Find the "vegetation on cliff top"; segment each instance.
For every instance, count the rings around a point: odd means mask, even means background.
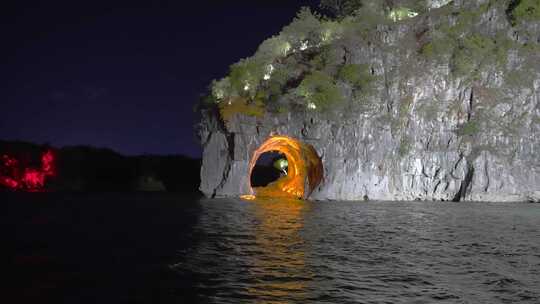
[[[426,28],[423,36],[417,36],[418,60],[449,62],[452,73],[457,77],[474,81],[484,69],[496,67],[504,71],[510,50],[533,53],[539,49],[535,42],[520,44],[503,33],[489,35],[476,27],[489,10],[495,8],[505,12],[508,19],[514,26],[523,20],[540,20],[539,0],[522,0],[486,1],[474,8],[464,8],[445,0],[422,1],[418,0],[388,1],[362,0],[322,0],[320,6],[324,11],[333,14],[332,18],[305,8],[301,10],[291,24],[285,26],[279,34],[264,41],[253,56],[231,65],[229,75],[219,80],[214,80],[210,87],[210,94],[205,99],[207,106],[217,106],[225,122],[238,113],[253,116],[261,116],[268,112],[288,112],[292,105],[300,105],[307,111],[331,111],[348,100],[344,95],[348,88],[354,92],[355,100],[360,100],[359,96],[369,96],[372,86],[378,79],[369,62],[352,62],[345,46],[352,41],[362,40],[377,44],[384,45],[376,33],[382,27],[391,27],[393,23],[406,22],[406,19],[439,14],[433,28]]]
[[[231,66],[229,75],[219,80],[214,80],[210,87],[210,95],[203,100],[208,104],[217,104],[222,117],[226,122],[236,113],[254,116],[263,115],[267,110],[286,111],[291,104],[301,104],[308,110],[325,111],[342,102],[344,98],[339,85],[344,82],[358,89],[366,89],[373,77],[367,73],[367,65],[343,64],[333,48],[329,47],[333,42],[346,36],[354,35],[360,30],[372,30],[377,24],[388,22],[382,5],[359,5],[360,1],[345,1],[332,4],[328,1],[322,1],[321,7],[336,14],[336,19],[323,16],[304,7],[290,25],[285,26],[279,34],[264,41],[252,57],[243,59]],[[278,99],[286,95],[290,98],[287,102],[278,104]]]

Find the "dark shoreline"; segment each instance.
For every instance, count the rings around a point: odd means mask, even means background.
[[[92,192],[118,192],[149,191],[187,193],[193,192],[197,194],[200,181],[200,160],[181,155],[154,155],[128,156],[122,155],[110,149],[98,148],[86,146],[79,146],[56,148],[46,144],[42,145],[18,141],[0,141],[0,155],[6,155],[17,160],[18,164],[16,170],[8,170],[4,164],[0,164],[0,173],[12,177],[14,171],[21,173],[27,168],[39,168],[41,154],[49,150],[53,151],[55,158],[55,175],[47,179],[44,188],[36,190],[43,191]],[[10,189],[0,183],[0,191]],[[23,191],[29,189],[17,189]]]

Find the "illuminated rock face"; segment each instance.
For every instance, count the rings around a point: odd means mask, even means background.
[[[286,156],[288,163],[288,174],[282,177],[265,187],[259,187],[251,190],[257,196],[268,196],[273,197],[280,196],[302,198],[308,198],[311,193],[319,184],[323,175],[323,169],[322,162],[314,148],[310,145],[286,136],[272,136],[262,144],[254,153],[249,166],[249,177],[251,175],[259,156],[266,152],[277,151],[282,153]]]
[[[316,150],[324,169],[321,182],[313,188],[309,199],[318,200],[439,200],[484,201],[540,201],[540,176],[538,158],[540,147],[540,136],[535,136],[524,129],[519,138],[502,135],[475,137],[477,142],[471,143],[470,136],[456,134],[459,117],[452,115],[434,122],[421,119],[422,112],[410,111],[407,128],[397,132],[391,128],[389,120],[376,113],[371,116],[345,117],[341,120],[330,120],[318,113],[289,113],[261,118],[238,116],[232,120],[227,128],[219,124],[218,117],[210,112],[204,112],[200,131],[203,147],[200,190],[208,197],[236,197],[254,193],[250,187],[250,164],[256,151],[274,134],[286,134],[302,143],[309,144]],[[441,102],[441,113],[455,99],[464,107],[470,103],[471,89],[462,90],[449,86],[447,102]],[[534,113],[534,106],[540,98],[540,89],[531,97],[533,109],[528,106],[518,110],[526,115]],[[497,149],[490,151],[478,151],[473,144],[482,145],[495,142]],[[505,158],[508,153],[513,156],[512,162]],[[524,126],[530,125],[530,120],[524,119]],[[515,145],[515,140],[522,141]]]
[[[540,201],[540,25],[539,21],[510,23],[506,11],[505,1],[460,0],[450,1],[430,1],[431,12],[388,25],[379,25],[366,34],[336,40],[326,47],[338,59],[334,66],[324,66],[320,70],[335,71],[348,64],[368,66],[373,79],[364,89],[333,77],[344,101],[325,112],[307,104],[304,109],[297,105],[302,103],[295,91],[302,79],[296,79],[274,103],[281,105],[294,105],[282,111],[268,112],[262,118],[237,114],[224,125],[215,111],[204,109],[199,130],[203,151],[203,162],[201,172],[201,191],[211,197],[236,197],[253,192],[249,185],[250,163],[255,152],[274,134],[285,135],[312,146],[320,157],[324,168],[322,180],[308,198],[319,200],[427,200],[486,201]],[[290,69],[304,76],[306,67],[311,66],[313,57],[297,53]],[[483,49],[491,44],[500,52],[488,62]],[[473,57],[472,49],[480,51]]]

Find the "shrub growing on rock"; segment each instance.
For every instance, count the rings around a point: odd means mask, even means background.
[[[504,65],[507,57],[503,56],[505,52],[499,52],[500,47],[496,43],[495,39],[478,34],[473,34],[465,37],[459,41],[459,46],[454,50],[452,65],[453,63],[453,72],[459,76],[465,76],[470,74],[474,71],[481,68],[486,63]]]
[[[350,15],[354,14],[357,10],[361,8],[365,1],[359,0],[321,0],[320,5],[321,8],[329,12],[337,18],[343,18]]]
[[[261,117],[264,116],[265,110],[264,106],[261,102],[255,101],[251,102],[247,99],[242,97],[235,97],[219,103],[219,109],[221,117],[225,123],[229,122],[232,117],[237,114],[243,114],[249,116]]]
[[[303,97],[308,108],[320,110],[326,110],[331,107],[331,105],[342,102],[343,97],[333,78],[322,72],[318,71],[314,71],[303,79],[296,91],[298,96]]]
[[[294,51],[299,50],[304,50],[309,47],[318,43],[320,36],[321,25],[320,16],[313,14],[309,8],[302,8],[292,23],[284,27],[279,35],[291,44]]]
[[[513,0],[510,5],[507,12],[509,17],[512,23],[515,24],[521,21],[540,20],[540,0]]]
[[[480,128],[478,122],[471,120],[462,125],[457,129],[456,133],[461,136],[473,136],[478,133]]]
[[[371,73],[369,65],[365,64],[347,64],[342,66],[339,70],[338,74],[338,78],[348,83],[355,88],[363,90],[367,90],[372,82],[376,78]]]
[[[255,96],[256,93],[259,86],[259,84],[265,73],[264,69],[265,65],[261,61],[256,58],[246,58],[248,59],[243,59],[239,62],[231,66],[229,80],[230,78],[230,88],[238,95],[247,95],[251,97]]]

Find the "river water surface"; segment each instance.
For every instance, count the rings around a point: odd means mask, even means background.
[[[271,200],[263,201],[245,201],[233,199],[210,200],[167,194],[143,194],[85,195],[7,195],[9,211],[4,223],[15,227],[15,234],[8,238],[12,249],[12,290],[25,301],[48,300],[58,303],[512,303],[540,303],[540,204],[512,203],[384,202],[312,202]]]

